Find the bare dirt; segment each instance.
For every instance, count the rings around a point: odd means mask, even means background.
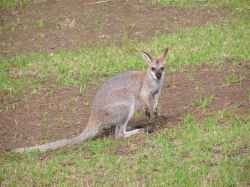
[[[77,0],[73,1],[67,0],[41,0],[41,3],[32,4],[23,9],[19,9],[7,11],[0,10],[0,57],[33,52],[53,52],[60,49],[74,50],[84,46],[109,44],[115,41],[118,45],[127,39],[146,40],[160,33],[173,32],[185,27],[201,26],[223,20],[226,15],[225,10],[218,9],[192,8],[187,9],[170,6],[166,7],[153,6],[142,0],[120,0],[99,4],[89,0]],[[186,67],[184,72],[169,73],[166,78],[167,82],[163,89],[160,101],[161,115],[159,119],[149,123],[143,116],[140,120],[134,119],[130,125],[153,125],[156,130],[176,126],[182,119],[185,114],[192,113],[199,118],[224,108],[229,108],[242,115],[249,113],[250,68],[248,63],[231,59],[225,59],[225,64],[217,66],[207,65]],[[1,104],[0,111],[0,150],[4,150],[48,142],[58,139],[75,136],[83,130],[88,118],[92,99],[99,86],[89,85],[86,94],[82,95],[78,87],[69,87],[59,88],[45,84],[38,94],[25,93],[23,97],[11,102]],[[204,109],[194,105],[195,101],[202,96],[214,96],[212,102]],[[134,151],[133,144],[131,144],[116,150],[118,154],[126,154]],[[224,80],[232,74],[240,77],[240,81],[229,83]],[[135,144],[144,142],[141,134],[135,138]],[[0,96],[5,94],[0,91]]]
[[[250,104],[249,96],[250,84],[250,69],[249,62],[229,60],[227,59],[223,65],[214,65],[188,66],[184,72],[169,73],[166,77],[166,83],[162,91],[162,95],[160,101],[161,117],[156,121],[148,123],[145,117],[132,121],[138,123],[137,125],[150,124],[158,129],[173,127],[177,125],[187,113],[191,113],[200,118],[222,109],[227,109],[232,110],[240,115],[244,115],[249,114]],[[0,149],[3,150],[24,146],[38,144],[76,135],[80,133],[84,128],[89,116],[91,101],[98,87],[91,85],[85,95],[80,94],[79,88],[75,87],[70,87],[58,89],[52,89],[47,87],[38,94],[30,96],[28,99],[23,98],[16,103],[9,104],[7,109],[0,113]],[[207,108],[202,108],[194,104],[197,99],[201,97],[212,96],[214,98]],[[227,77],[233,74],[239,77],[239,82],[232,83],[227,81]],[[125,150],[116,150],[122,154]]]
[[[59,49],[77,49],[84,46],[97,45],[107,45],[114,42],[119,45],[125,40],[129,39],[138,40],[145,40],[161,33],[177,32],[180,28],[198,26],[202,26],[211,23],[217,22],[223,19],[226,15],[226,11],[221,9],[195,8],[179,8],[172,6],[154,6],[145,0],[115,0],[104,3],[97,4],[92,0],[42,0],[41,3],[32,4],[22,9],[7,11],[0,10],[0,56],[10,56],[16,54],[34,52],[52,52]]]

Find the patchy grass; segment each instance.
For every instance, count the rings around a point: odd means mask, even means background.
[[[19,94],[28,87],[32,85],[33,86],[35,86],[40,80],[34,77],[33,76],[33,72],[30,71],[28,67],[28,61],[24,60],[26,59],[21,57],[16,57],[15,59],[11,59],[11,60],[4,59],[0,60],[0,89],[2,92],[6,92],[8,95],[13,96],[19,93]]]
[[[123,140],[100,139],[87,142],[81,146],[77,146],[70,151],[60,150],[42,154],[37,153],[23,154],[2,154],[0,158],[0,177],[2,186],[30,186],[34,185],[41,186],[52,185],[61,186],[102,185],[106,186],[115,185],[121,186],[126,184],[132,186],[144,185],[153,186],[157,185],[180,186],[245,186],[249,183],[250,173],[247,171],[250,166],[249,158],[250,154],[249,145],[250,122],[249,117],[246,119],[242,119],[238,116],[231,113],[227,116],[224,110],[201,121],[197,121],[192,115],[188,114],[178,127],[165,130],[158,134],[148,136],[144,135],[141,137],[145,143],[142,145],[136,142],[135,137]],[[117,150],[127,145],[133,145],[134,152],[128,154],[119,154]]]
[[[247,97],[248,95],[248,99],[250,102],[250,90],[248,90]]]
[[[208,107],[212,102],[214,100],[214,96],[212,95],[208,96],[202,96],[198,98],[198,99],[194,101],[194,106],[198,107],[202,109],[204,109],[208,108]]]
[[[5,89],[6,85],[15,92],[21,87],[25,88],[30,83],[36,82],[41,83],[46,82],[46,80],[52,80],[59,85],[78,85],[84,88],[89,81],[104,77],[108,77],[124,70],[139,69],[145,68],[140,52],[144,50],[150,51],[154,54],[160,54],[165,47],[170,47],[169,57],[167,61],[168,70],[171,71],[181,70],[186,65],[190,64],[211,63],[217,63],[224,62],[224,58],[241,59],[250,59],[250,54],[248,49],[250,48],[250,24],[244,20],[238,21],[229,22],[217,25],[210,25],[206,27],[198,28],[185,29],[173,34],[164,34],[154,38],[149,43],[127,41],[120,47],[115,46],[107,47],[103,47],[85,48],[78,51],[60,51],[50,54],[32,54],[25,56],[20,56],[9,59],[0,59],[4,63],[1,76],[3,80],[0,85],[0,89]],[[23,72],[18,78],[14,79],[9,72],[13,72],[13,64],[19,64],[20,61],[25,62],[18,66],[18,71]],[[17,86],[19,82],[23,82],[24,85]],[[27,79],[31,81],[26,82]]]
[[[45,26],[46,25],[44,20],[42,19],[40,19],[36,21],[35,24],[37,28],[44,28]]]
[[[155,4],[167,5],[171,5],[183,7],[193,7],[202,6],[218,8],[229,8],[235,11],[240,11],[248,9],[250,9],[250,5],[249,1],[245,0],[223,0],[219,1],[213,0],[153,0],[151,1]]]
[[[90,48],[86,48],[76,51],[65,51],[61,50],[50,54],[43,54],[39,53],[23,56],[19,56],[11,58],[0,58],[0,80],[0,89],[9,91],[11,93],[18,93],[28,88],[44,84],[46,82],[53,82],[59,85],[79,85],[83,91],[89,81],[101,78],[105,78],[122,71],[134,69],[140,69],[145,68],[140,52],[144,50],[152,52],[154,54],[160,54],[165,47],[170,47],[169,57],[167,61],[168,71],[182,70],[184,66],[189,64],[212,63],[223,63],[225,58],[230,58],[236,61],[243,59],[250,60],[250,55],[249,51],[250,47],[250,15],[247,11],[250,5],[245,1],[223,1],[215,3],[212,1],[205,1],[208,3],[220,6],[230,6],[234,15],[231,19],[215,25],[209,25],[205,27],[197,27],[179,30],[178,32],[169,34],[163,34],[153,38],[148,42],[135,42],[125,38],[120,48],[114,45],[109,47],[99,46]],[[192,2],[198,1],[187,1],[171,1],[176,5],[183,2],[192,5]],[[37,27],[43,27],[45,23],[41,19],[37,23]],[[168,4],[170,1],[160,1]],[[13,77],[13,71],[17,73]],[[237,77],[231,77],[229,81],[233,79]]]
[[[226,76],[225,77],[225,83],[228,84],[235,84],[240,83],[242,79],[241,76],[236,73],[232,73]]]
[[[27,5],[31,0],[0,0],[0,9],[7,9],[12,8],[23,7]]]

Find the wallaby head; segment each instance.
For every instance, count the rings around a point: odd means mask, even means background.
[[[156,58],[153,58],[149,53],[145,52],[143,52],[143,56],[145,61],[148,65],[148,71],[147,73],[155,80],[160,81],[163,76],[164,72],[164,66],[167,54],[169,50],[166,48],[160,57]]]

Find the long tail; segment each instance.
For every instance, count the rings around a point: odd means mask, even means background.
[[[48,150],[54,150],[67,145],[79,144],[84,141],[86,141],[86,140],[96,136],[98,132],[98,129],[88,128],[86,128],[81,134],[77,136],[70,139],[63,139],[53,142],[45,144],[34,146],[29,147],[19,148],[12,150],[15,152],[28,152],[36,150],[39,150],[40,152],[44,152]]]

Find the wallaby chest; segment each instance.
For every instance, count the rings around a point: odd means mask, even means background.
[[[159,94],[162,83],[162,80],[158,81],[159,80],[151,80],[147,82],[147,86],[145,86],[144,91],[145,92],[150,95],[154,97],[155,97],[155,95]]]
[[[152,85],[151,90],[150,92],[153,97],[159,93],[160,91],[161,85],[161,81],[153,81]]]

